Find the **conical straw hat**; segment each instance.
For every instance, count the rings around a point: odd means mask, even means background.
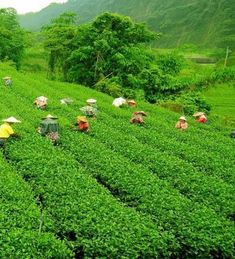
[[[58,119],[58,117],[56,117],[50,114],[46,115],[48,116],[41,118],[44,119]]]
[[[3,120],[4,122],[13,123],[20,123],[22,122],[16,119],[16,118],[12,116],[13,117],[6,118],[8,119]]]
[[[204,115],[204,113],[202,112],[197,112],[192,115],[195,117],[196,117]]]
[[[77,119],[79,121],[84,122],[88,122],[86,118],[87,117],[82,116],[78,116]]]

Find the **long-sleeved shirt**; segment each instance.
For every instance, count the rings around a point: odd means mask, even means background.
[[[14,134],[14,132],[12,128],[9,123],[5,123],[1,125],[0,128],[0,138],[5,139],[9,138],[10,136]]]
[[[183,122],[179,121],[177,122],[175,127],[178,129],[186,130],[188,127],[188,123],[187,122]]]
[[[40,131],[39,131],[41,135],[46,135],[50,133],[54,133],[57,132],[58,134],[59,130],[59,125],[57,121],[58,120],[48,118],[44,120],[43,120],[40,125]]]

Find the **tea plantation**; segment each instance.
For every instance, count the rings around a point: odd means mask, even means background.
[[[131,108],[116,108],[112,106],[112,97],[81,86],[47,80],[39,75],[21,73],[6,65],[0,63],[0,78],[9,75],[13,77],[13,88],[0,87],[0,119],[13,116],[23,122],[13,127],[22,138],[8,141],[5,152],[0,152],[0,258],[234,258],[235,230],[234,226],[235,212],[235,141],[230,138],[227,130],[220,130],[212,124],[200,125],[189,118],[189,130],[181,133],[175,129],[175,123],[180,115],[143,102],[138,103],[138,110],[144,110],[148,115],[145,126],[130,125],[129,120],[133,111]],[[90,120],[91,128],[90,135],[74,131],[72,126],[76,121],[76,117],[81,114],[79,110],[88,98],[96,98],[100,111],[96,120]],[[54,146],[36,132],[42,117],[49,113],[58,116],[61,129],[59,146]],[[33,104],[34,98],[43,95],[49,98],[47,111],[36,110]],[[58,100],[69,96],[75,100],[70,106],[62,106]]]

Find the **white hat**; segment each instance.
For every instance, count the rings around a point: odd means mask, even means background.
[[[92,104],[96,103],[98,101],[94,99],[87,99],[87,101],[85,102]]]
[[[18,120],[14,117],[10,117],[8,118],[2,121],[5,121],[3,122],[14,123],[20,123],[22,122]]]
[[[11,79],[11,77],[7,76],[2,79],[5,80]]]
[[[47,101],[49,99],[47,97],[42,96],[35,98],[40,101]]]
[[[126,100],[122,97],[121,97],[114,99],[114,100],[112,104],[113,105],[117,107],[118,107],[126,103]]]
[[[184,117],[186,116],[182,116],[178,119],[181,120],[187,121],[188,120]]]
[[[204,115],[204,113],[202,112],[197,112],[193,114],[194,117],[198,117]]]
[[[41,118],[44,119],[58,119],[58,118],[50,114],[46,115],[48,116]]]

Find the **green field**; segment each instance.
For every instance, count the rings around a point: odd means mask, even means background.
[[[220,115],[233,118],[235,121],[235,85],[233,84],[223,84],[221,85],[217,85],[209,88],[204,94],[208,101],[212,106],[212,114],[216,115]]]
[[[10,75],[13,79],[13,85],[11,89],[0,86],[0,118],[15,116],[23,122],[15,127],[22,138],[18,140],[11,140],[8,144],[5,152],[0,154],[0,194],[1,199],[0,224],[0,258],[159,258],[234,258],[235,231],[234,227],[235,203],[234,197],[235,185],[235,159],[234,140],[230,139],[228,130],[215,130],[213,123],[201,126],[189,118],[189,129],[185,132],[178,132],[174,127],[179,115],[156,106],[140,102],[137,109],[147,111],[146,126],[140,127],[128,123],[133,111],[129,108],[118,109],[111,106],[112,97],[81,86],[47,80],[38,74],[21,73],[4,64],[0,64],[0,77]],[[87,98],[97,98],[100,111],[97,120],[91,120],[91,134],[83,134],[72,130],[71,125],[75,123],[76,116],[80,115],[79,108],[84,105]],[[49,113],[58,116],[61,129],[59,146],[52,146],[48,140],[40,136],[36,131],[41,119]],[[46,112],[33,108],[34,99],[42,94],[49,98],[49,105]],[[65,97],[72,97],[75,102],[70,106],[61,106],[59,100]]]

